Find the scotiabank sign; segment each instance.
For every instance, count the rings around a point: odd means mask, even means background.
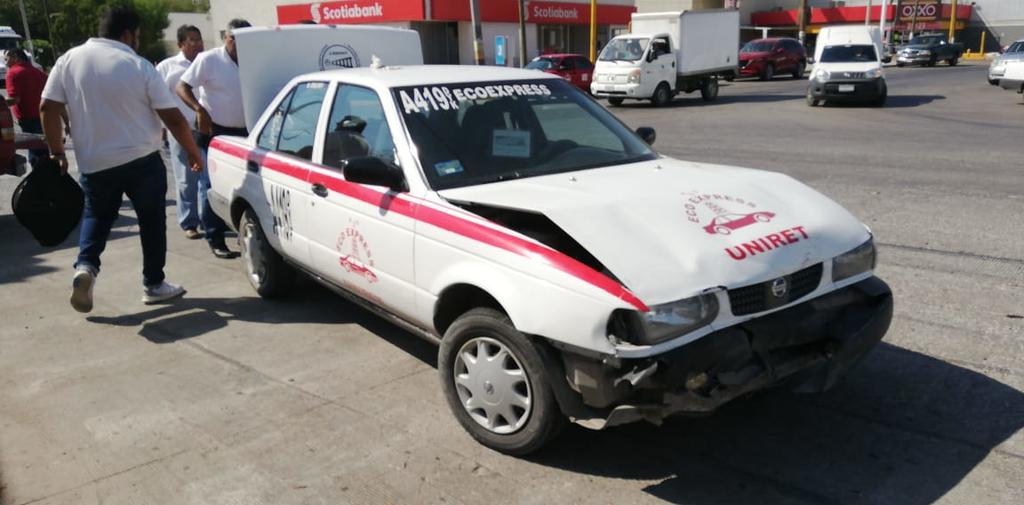
[[[352,24],[391,21],[399,21],[420,20],[424,18],[423,1],[393,0],[349,0],[345,1],[323,2],[277,6],[278,24],[291,24],[311,21],[318,24]]]
[[[527,3],[527,21],[532,23],[547,24],[590,24],[590,3],[578,3],[531,1]],[[630,20],[630,14],[636,10],[633,6],[615,5],[598,5],[597,14],[597,24],[628,24]]]

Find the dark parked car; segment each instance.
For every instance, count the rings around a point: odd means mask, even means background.
[[[525,68],[539,70],[560,76],[585,92],[590,93],[590,85],[593,75],[594,65],[583,56],[578,54],[546,54],[535,57]]]
[[[806,67],[807,59],[807,54],[805,49],[798,40],[790,38],[767,38],[750,41],[741,48],[739,55],[739,72],[742,77],[758,77],[762,80],[769,80],[779,73],[789,73],[795,78],[802,78]]]
[[[938,61],[945,61],[951,66],[956,65],[964,50],[963,44],[949,42],[946,34],[933,34],[931,35],[923,35],[915,37],[898,51],[897,60],[897,66],[902,67],[909,64],[920,64],[924,66],[935,66]]]

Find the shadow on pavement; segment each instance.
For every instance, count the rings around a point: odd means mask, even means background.
[[[938,100],[944,100],[947,98],[942,95],[889,95],[883,108],[907,108],[918,107],[932,102]],[[847,103],[841,102],[828,102],[823,105],[829,107],[845,108],[852,107],[858,108],[863,107],[869,107],[868,105],[852,102]]]
[[[550,448],[532,459],[537,463],[579,473],[626,479],[661,480],[645,491],[672,503],[843,503],[847,502],[929,504],[944,496],[992,451],[1024,426],[1024,393],[976,372],[899,347],[883,344],[842,385],[827,394],[805,396],[775,391],[730,405],[710,417],[672,419],[660,428],[643,422],[595,433],[572,425]],[[1022,458],[1017,454],[1003,452],[1005,458]]]
[[[233,320],[278,325],[283,325],[282,331],[287,331],[287,325],[309,323],[332,324],[357,324],[426,364],[436,368],[437,346],[385,321],[364,309],[341,298],[307,279],[301,279],[291,295],[283,300],[265,300],[258,297],[226,298],[193,298],[188,295],[163,305],[155,305],[147,311],[113,317],[90,316],[85,319],[93,323],[127,327],[140,327],[139,335],[156,344],[165,344],[202,336],[225,327]]]

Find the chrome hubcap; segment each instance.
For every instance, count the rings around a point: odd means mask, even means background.
[[[486,429],[497,434],[507,434],[514,433],[525,425],[532,411],[532,392],[525,371],[518,360],[504,344],[492,338],[476,337],[467,341],[458,352],[454,365],[454,382],[461,403],[473,420]]]
[[[245,260],[246,271],[252,283],[257,286],[261,285],[265,276],[265,268],[262,256],[262,243],[255,231],[255,225],[251,222],[242,227],[242,236],[240,242],[241,253]]]

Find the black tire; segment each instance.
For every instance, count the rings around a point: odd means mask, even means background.
[[[927,66],[930,67],[935,67],[937,64],[937,58],[934,54],[928,62],[927,61]]]
[[[294,282],[295,272],[271,246],[253,210],[245,209],[238,227],[239,231],[238,238],[241,255],[250,284],[261,297],[269,299],[285,296]]]
[[[662,82],[657,86],[651,99],[651,102],[654,107],[661,107],[667,104],[671,101],[671,92],[667,83]]]
[[[887,87],[883,82],[881,89],[880,95],[869,103],[873,107],[884,107],[887,99]]]
[[[514,327],[511,321],[505,314],[490,308],[476,308],[460,316],[446,331],[439,350],[438,365],[442,387],[452,413],[466,431],[478,442],[499,452],[519,456],[536,451],[558,435],[567,423],[565,416],[561,413],[550,384],[552,380],[565,380],[559,377],[549,377],[539,351],[531,341]],[[456,367],[460,362],[460,354],[466,345],[471,349],[481,340],[496,341],[505,347],[525,377],[530,398],[530,410],[525,413],[526,418],[523,425],[511,433],[503,434],[490,430],[472,417],[460,398],[460,390],[456,383]]]
[[[615,97],[610,97],[606,99],[611,106],[618,106],[622,104],[624,100],[623,98]]]
[[[958,63],[958,56],[953,56],[955,57],[950,58],[947,62],[949,66],[956,66]]]
[[[717,77],[713,76],[703,80],[700,91],[703,100],[707,102],[713,101],[718,97],[719,87]]]
[[[761,74],[760,72],[759,79],[762,81],[768,81],[773,79],[774,75],[774,66],[771,64],[766,64],[762,69]]]
[[[901,62],[897,62],[896,65],[897,67],[901,68],[905,66],[905,63]]]
[[[806,65],[802,60],[793,71],[792,76],[795,79],[799,79],[803,78],[806,69]]]
[[[988,82],[990,85],[997,86],[999,85],[999,80],[988,79]]]
[[[816,107],[819,105],[820,101],[814,97],[812,92],[809,87],[806,94],[806,102],[809,107]]]
[[[729,72],[725,74],[724,75],[724,79],[728,82],[732,82],[734,81],[736,77],[736,73],[734,72]]]

